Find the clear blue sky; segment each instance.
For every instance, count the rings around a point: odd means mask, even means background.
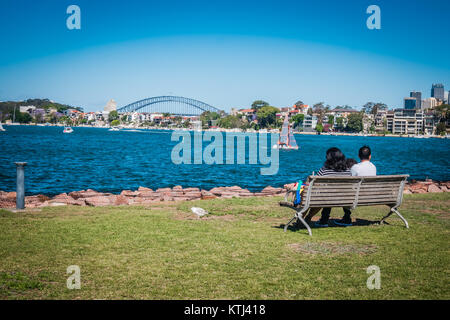
[[[286,1],[282,0],[164,1],[129,0],[125,1],[73,0],[0,0],[0,100],[17,100],[38,97],[83,107],[89,111],[99,110],[112,97],[121,106],[143,98],[162,95],[179,95],[198,99],[228,111],[232,107],[247,107],[253,100],[263,99],[278,107],[288,106],[300,99],[309,105],[322,101],[332,106],[341,105],[362,106],[366,101],[385,102],[391,107],[401,107],[403,98],[412,90],[421,90],[424,97],[430,96],[431,83],[443,83],[447,91],[450,86],[450,0],[411,1],[407,0]],[[66,25],[66,7],[76,3],[81,9],[81,30],[67,30]],[[369,30],[366,26],[366,7],[376,3],[381,9],[381,30]]]

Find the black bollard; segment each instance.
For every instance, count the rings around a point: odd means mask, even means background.
[[[17,177],[16,198],[16,209],[24,209],[25,207],[25,196],[24,175],[24,167],[25,167],[27,163],[25,162],[16,162],[17,170]]]

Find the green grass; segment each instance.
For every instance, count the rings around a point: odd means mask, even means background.
[[[313,237],[308,237],[305,230],[289,230],[286,234],[281,227],[292,215],[292,211],[278,206],[278,198],[221,199],[167,204],[162,203],[149,207],[112,207],[102,208],[80,207],[57,207],[19,213],[0,210],[0,298],[5,299],[450,299],[449,272],[449,216],[450,194],[407,195],[400,211],[411,224],[408,230],[395,215],[388,219],[389,225],[356,226],[344,228],[313,229]],[[355,210],[353,217],[370,221],[379,220],[387,211],[387,207],[365,207]],[[79,265],[81,270],[81,290],[69,290],[66,286],[66,268],[71,265]],[[381,290],[369,290],[366,286],[368,275],[366,270],[372,264],[381,268]],[[210,216],[199,219],[190,212],[191,206],[199,206],[210,211]],[[343,211],[333,208],[332,217],[339,217]]]

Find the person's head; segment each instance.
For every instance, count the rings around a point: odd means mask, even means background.
[[[326,153],[326,161],[324,165],[325,169],[330,169],[339,172],[348,170],[347,169],[346,159],[345,156],[340,149],[334,147],[329,149],[328,149]]]
[[[361,161],[371,160],[371,150],[369,146],[364,146],[359,149],[359,157]]]
[[[357,162],[355,159],[351,158],[347,158],[346,160],[347,168],[350,169],[351,169],[352,166],[358,163]]]

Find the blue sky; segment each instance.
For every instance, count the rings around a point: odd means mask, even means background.
[[[412,90],[422,91],[424,97],[430,96],[431,83],[443,83],[447,91],[450,86],[450,0],[411,1],[401,0],[377,1],[354,0],[338,1],[243,1],[228,0],[224,1],[169,1],[29,0],[0,0],[0,100],[16,100],[39,97],[83,107],[89,111],[99,110],[111,97],[121,106],[146,97],[165,95],[179,95],[198,99],[228,111],[232,107],[247,107],[253,100],[263,99],[278,107],[291,105],[299,99],[309,104],[322,101],[332,106],[341,105],[361,106],[368,101],[384,102],[393,107],[400,107],[403,99]],[[66,7],[76,3],[81,9],[81,30],[67,30],[66,25]],[[373,3],[381,8],[381,30],[369,30],[366,26],[366,8]]]

